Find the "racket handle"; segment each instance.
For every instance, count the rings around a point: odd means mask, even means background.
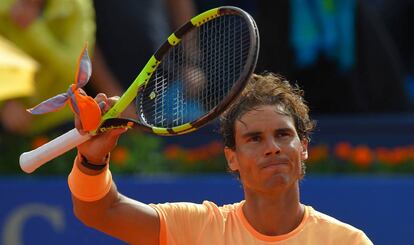
[[[20,156],[19,162],[22,170],[27,173],[31,173],[35,170],[49,161],[57,157],[81,144],[91,138],[90,134],[82,135],[80,134],[77,129],[73,129],[68,132],[39,147],[31,151],[23,153]]]

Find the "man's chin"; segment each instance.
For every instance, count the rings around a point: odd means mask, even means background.
[[[287,188],[292,185],[293,181],[294,182],[292,178],[287,173],[283,173],[277,172],[279,173],[273,173],[266,181],[265,185],[267,188],[276,189],[283,189]]]

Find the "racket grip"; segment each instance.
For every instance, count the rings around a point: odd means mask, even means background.
[[[77,129],[72,129],[66,133],[39,147],[31,151],[22,153],[19,160],[20,166],[23,171],[27,173],[31,173],[35,170],[49,161],[57,157],[81,144],[91,138],[90,134],[82,135],[80,134]]]

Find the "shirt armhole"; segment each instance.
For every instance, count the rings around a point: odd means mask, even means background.
[[[160,226],[159,237],[159,245],[167,245],[167,238],[166,223],[164,214],[161,209],[160,211],[155,205],[149,205],[154,209],[155,209],[158,214]]]

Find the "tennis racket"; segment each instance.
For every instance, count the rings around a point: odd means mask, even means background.
[[[23,171],[30,173],[47,162],[57,157],[91,138],[93,134],[101,133],[116,127],[130,127],[139,128],[163,136],[170,136],[188,133],[201,127],[219,116],[240,93],[250,77],[255,67],[259,51],[259,33],[253,18],[247,13],[236,7],[225,6],[209,10],[194,17],[172,34],[167,39],[152,56],[132,84],[108,112],[103,115],[100,126],[96,131],[86,135],[81,135],[76,128],[34,150],[23,153],[20,157],[20,165]],[[120,114],[136,99],[137,119],[119,118]]]

